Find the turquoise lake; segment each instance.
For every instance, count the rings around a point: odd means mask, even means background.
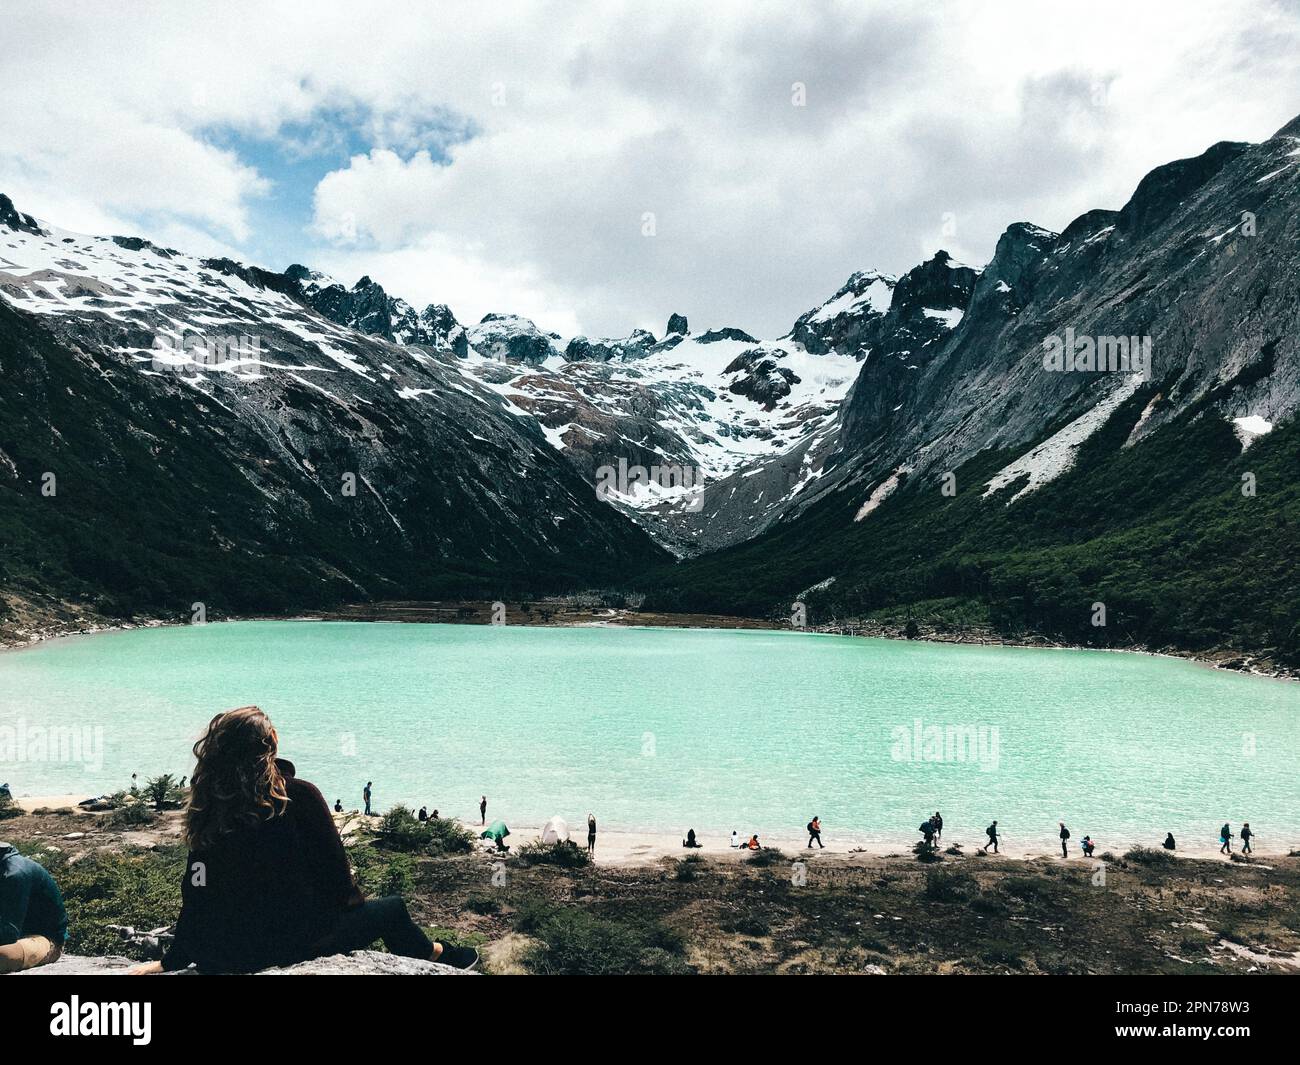
[[[1110,845],[1121,840],[1159,841],[1168,830],[1190,845],[1209,845],[1222,821],[1251,821],[1264,851],[1300,843],[1300,685],[1212,670],[1192,663],[1131,654],[939,645],[790,633],[618,628],[539,628],[280,621],[149,629],[66,639],[0,654],[0,775],[18,795],[101,794],[163,772],[189,773],[191,745],[213,713],[253,702],[269,713],[298,772],[352,809],[372,779],[378,808],[400,801],[476,820],[478,797],[488,794],[491,816],[534,826],[556,812],[577,823],[592,809],[608,829],[796,832],[814,813],[839,837],[886,841],[916,838],[915,825],[939,808],[952,834],[975,838],[997,817],[1008,841],[1052,838],[1058,818]],[[42,732],[89,739],[83,749],[42,752]]]

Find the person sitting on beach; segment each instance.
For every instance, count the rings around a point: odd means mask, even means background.
[[[703,846],[697,842],[695,830],[693,828],[688,830],[686,837],[683,842],[683,847],[688,848],[699,848]]]
[[[998,838],[997,829],[998,823],[995,819],[986,830],[988,839],[986,845],[986,851],[991,848],[994,853],[998,853]]]
[[[336,813],[343,813],[343,806],[340,798],[336,798],[336,801],[332,810]]]
[[[428,820],[427,806],[421,806],[417,816],[419,822],[424,822]]]
[[[1225,822],[1220,831],[1220,838],[1221,846],[1220,853],[1226,853],[1231,854],[1231,848],[1230,841],[1232,837],[1229,824]]]
[[[1095,847],[1095,845],[1089,836],[1085,836],[1081,842],[1082,850],[1085,857],[1092,857]]]
[[[740,839],[736,830],[733,830],[730,839],[730,848],[740,848],[741,844]]]
[[[292,762],[278,758],[278,736],[267,716],[254,705],[215,715],[192,750],[197,760],[182,832],[189,851],[181,881],[181,907],[172,942],[163,959],[131,970],[137,974],[182,970],[194,963],[203,972],[248,972],[366,948],[379,938],[392,954],[469,968],[478,962],[477,951],[431,942],[410,917],[401,896],[366,900],[353,876],[345,850],[325,800],[313,785],[296,777]]]
[[[439,811],[435,808],[430,816],[430,820],[439,820]]]
[[[50,873],[40,864],[20,854],[14,846],[0,841],[0,973],[30,969],[56,961],[61,955],[67,936],[67,915],[59,888]]]
[[[762,849],[756,834],[753,834],[746,845],[749,850],[754,851],[760,850]]]
[[[806,827],[809,834],[808,848],[812,847],[814,840],[817,842],[818,846],[824,849],[824,845],[821,839],[821,828],[819,818],[816,814]]]
[[[1163,847],[1168,850],[1173,851],[1176,849],[1176,842],[1172,832],[1168,832],[1165,840],[1163,843]]]

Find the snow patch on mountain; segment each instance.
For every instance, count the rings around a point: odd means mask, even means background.
[[[1046,440],[998,472],[987,484],[984,497],[992,495],[1023,477],[1028,477],[1028,482],[1006,501],[1008,505],[1058,477],[1073,466],[1078,448],[1101,427],[1115,410],[1138,390],[1142,383],[1141,375],[1130,375],[1105,398]]]

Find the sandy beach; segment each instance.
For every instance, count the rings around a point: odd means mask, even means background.
[[[692,851],[682,847],[683,833],[603,828],[598,830],[595,858],[597,865],[620,866],[654,865],[664,858],[680,858],[692,853],[713,858],[742,857],[749,852],[731,848],[729,835],[713,837],[696,832],[699,847]],[[759,834],[762,846],[777,849],[792,858],[812,854],[848,861],[909,854],[919,837],[891,837],[849,833],[837,835],[824,825],[823,848],[807,848],[807,833]],[[1051,834],[1030,843],[1008,837],[1000,841],[998,856],[1021,860],[1060,859],[1059,844]],[[15,796],[15,803],[27,813],[40,809],[76,808],[84,795],[51,795],[47,796]],[[1162,839],[1108,838],[1093,834],[1097,849],[1094,861],[1107,852],[1119,857],[1135,846],[1159,847]],[[947,829],[939,849],[958,845],[967,856],[984,847],[984,834]],[[505,817],[512,834],[506,840],[513,849],[541,838],[543,824],[513,824]],[[1221,858],[1217,844],[1180,843],[1176,855],[1191,858]],[[1262,843],[1251,852],[1258,859],[1285,857],[1300,846],[1300,841],[1269,845]],[[570,838],[581,846],[586,844],[586,822],[572,821],[569,826]],[[1083,833],[1075,833],[1069,842],[1069,861],[1084,861],[1078,842]],[[339,816],[340,823],[359,819],[355,810]],[[467,821],[465,826],[477,835],[482,826]],[[1240,840],[1233,838],[1233,853],[1240,851]],[[493,849],[486,839],[479,844],[486,851]]]

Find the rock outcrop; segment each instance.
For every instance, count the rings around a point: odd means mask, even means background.
[[[402,976],[447,975],[479,975],[473,971],[460,970],[441,964],[402,957],[382,952],[366,950],[314,959],[291,966],[266,969],[253,975],[289,976],[298,975],[398,975]],[[118,956],[96,957],[64,954],[57,962],[18,974],[25,976],[82,976],[123,975],[141,962]],[[190,976],[200,975],[195,969],[190,969],[169,975]]]

